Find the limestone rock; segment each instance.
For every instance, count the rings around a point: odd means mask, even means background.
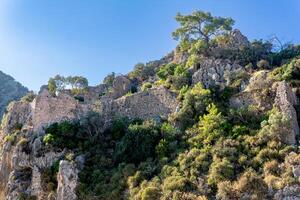
[[[229,44],[229,48],[236,49],[240,49],[242,48],[250,45],[250,43],[247,37],[242,34],[240,30],[236,29],[232,30],[234,31],[231,31],[230,35],[231,39]]]
[[[290,186],[286,186],[284,189],[280,190],[275,194],[274,199],[275,200],[300,200],[300,186],[298,185],[294,185]]]
[[[32,150],[34,155],[37,156],[39,152],[39,151],[42,147],[42,144],[41,137],[39,137],[35,139],[32,146]]]
[[[285,166],[287,168],[291,168],[292,170],[292,171],[294,178],[299,178],[300,176],[300,155],[294,152],[290,152],[292,153],[289,153],[289,155],[285,157],[284,167]]]
[[[108,95],[111,98],[116,99],[123,96],[129,92],[131,88],[132,85],[130,80],[127,77],[123,76],[117,76],[114,81],[113,84],[111,91]]]
[[[224,41],[222,40],[218,41],[217,46],[212,49],[212,55],[219,57],[223,55],[224,55],[224,51],[238,51],[250,46],[251,44],[246,36],[243,35],[240,30],[236,29],[234,29],[229,33]]]
[[[75,191],[78,184],[78,171],[76,168],[75,164],[65,160],[61,160],[59,166],[59,171],[57,177],[58,182],[57,195],[57,200],[75,200],[77,199],[76,192],[77,191]]]
[[[255,72],[251,77],[248,84],[243,91],[235,95],[230,98],[230,106],[234,108],[247,108],[248,106],[252,106],[256,108],[260,111],[266,111],[272,109],[273,107],[274,100],[275,96],[275,92],[272,87],[272,86],[274,82],[273,80],[268,78],[268,75],[269,71],[265,70],[260,70],[262,71]]]
[[[299,127],[297,119],[297,114],[295,109],[294,106],[298,103],[297,98],[292,89],[286,81],[282,81],[277,84],[276,94],[275,103],[275,107],[277,107],[284,115],[290,119],[291,130],[289,134],[284,137],[285,138],[285,142],[286,144],[295,145],[296,143],[296,138],[299,134]]]
[[[254,72],[249,81],[249,83],[245,89],[245,91],[251,91],[260,90],[262,89],[271,87],[273,82],[272,80],[268,78],[268,75],[269,71],[267,70],[261,70],[256,72]]]
[[[203,84],[206,88],[212,86],[219,86],[223,88],[230,83],[230,80],[226,78],[228,74],[232,74],[241,70],[243,70],[243,67],[235,63],[230,63],[232,62],[228,60],[218,59],[205,59],[204,61],[200,63],[198,67],[197,66],[198,70],[193,74],[192,79],[193,84],[195,84],[199,82]]]
[[[173,54],[173,58],[171,62],[176,63],[174,64],[179,64],[185,62],[188,58],[188,54],[186,52],[182,52],[180,49],[180,47],[176,47],[176,49],[175,49]]]
[[[15,130],[16,126],[21,126],[24,128],[23,126],[28,125],[30,125],[30,123],[29,123],[32,119],[32,107],[30,103],[24,102],[14,102],[12,103],[11,103],[7,109],[8,109],[8,113],[4,115],[2,122],[2,128],[4,135],[11,134],[14,128]]]

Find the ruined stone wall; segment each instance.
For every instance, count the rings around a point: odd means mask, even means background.
[[[69,120],[76,119],[88,112],[88,104],[81,104],[73,97],[69,95],[62,93],[57,96],[58,97],[54,97],[45,89],[41,94],[36,97],[35,102],[35,108],[33,114],[33,123],[34,131],[40,131],[42,127],[44,127],[50,124],[64,120]]]
[[[47,199],[49,192],[44,190],[42,179],[43,170],[48,168],[65,154],[64,150],[60,152],[55,152],[46,148],[42,142],[43,134],[43,128],[50,124],[64,120],[71,120],[79,118],[91,111],[98,98],[96,93],[103,90],[94,90],[90,93],[84,94],[92,98],[88,101],[80,102],[67,92],[63,92],[54,97],[45,89],[31,102],[17,102],[11,105],[2,126],[2,132],[5,130],[1,135],[0,162],[0,192],[0,199],[18,199],[21,194],[27,194],[31,196],[35,196],[40,200]],[[117,115],[125,117],[147,119],[162,117],[166,117],[169,113],[174,112],[177,106],[176,96],[163,87],[158,87],[141,92],[115,99],[106,96],[102,98],[102,109],[99,110],[107,122],[111,122],[112,118]],[[78,181],[76,177],[79,172],[75,166],[65,162],[61,162],[58,178],[58,187],[57,194],[57,199],[76,199],[75,189]],[[16,143],[4,140],[5,136],[13,134],[14,124],[22,124],[22,130],[15,136]],[[22,138],[28,141],[30,152],[25,152],[22,146],[19,142]],[[119,89],[124,92],[124,87]],[[26,180],[20,177],[27,177]]]
[[[110,121],[113,116],[119,116],[132,118],[149,119],[153,119],[161,117],[167,117],[169,113],[175,112],[177,105],[178,107],[178,103],[176,100],[176,96],[163,87],[159,87],[157,88],[153,88],[146,91],[133,94],[129,96],[125,96],[121,98],[111,101],[107,100],[102,102],[102,112],[107,120],[105,121]]]

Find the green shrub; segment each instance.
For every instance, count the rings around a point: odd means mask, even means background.
[[[205,113],[206,109],[206,108],[212,101],[211,95],[211,91],[207,89],[204,89],[202,85],[198,83],[190,90],[185,92],[184,98],[183,100],[181,109],[176,113],[172,114],[170,118],[170,121],[176,124],[183,130],[195,123],[199,118],[199,116],[203,115]]]
[[[146,160],[146,158],[155,157],[155,148],[159,141],[161,137],[160,132],[158,128],[152,121],[147,121],[142,124],[131,124],[128,128],[128,130],[116,147],[116,151],[115,155],[117,160],[121,161],[137,163]]]
[[[174,75],[175,70],[177,66],[176,64],[172,63],[170,64],[168,64],[160,67],[156,75],[160,78],[160,79],[165,80],[170,76]]]
[[[276,78],[274,79],[281,80],[285,80],[290,81],[294,79],[297,80],[299,80],[300,74],[300,59],[295,59],[293,60],[287,64],[284,65],[280,67],[275,69],[272,73],[272,76]]]
[[[7,135],[4,137],[4,141],[6,142],[10,142],[13,146],[17,141],[17,136],[21,133],[18,131],[16,131],[12,134]]]
[[[146,91],[151,88],[152,88],[152,84],[148,82],[147,82],[143,84],[141,89],[142,91]]]
[[[230,180],[233,178],[234,174],[234,167],[232,163],[230,163],[227,159],[223,159],[221,160],[214,160],[209,170],[208,179],[208,184],[217,186],[216,185],[219,183],[223,181]]]
[[[67,121],[66,121],[59,123],[55,123],[46,128],[46,134],[43,140],[46,144],[52,145],[53,147],[64,148],[72,149],[77,148],[82,148],[84,143],[84,139],[85,139],[90,136],[89,134],[84,132],[84,129],[80,129],[80,125],[78,121],[72,121],[74,122]]]
[[[49,192],[54,191],[57,187],[57,174],[59,170],[59,164],[60,160],[56,160],[50,167],[43,170],[41,174],[42,186],[44,190]]]
[[[43,142],[48,145],[54,143],[55,141],[55,139],[54,134],[53,136],[50,132],[49,134],[46,134],[43,139]]]
[[[225,135],[225,127],[226,121],[225,119],[214,104],[212,104],[207,107],[208,114],[207,114],[202,117],[200,117],[198,124],[197,124],[188,131],[190,135],[190,139],[188,140],[189,144],[193,147],[202,147],[206,145],[212,145],[221,137],[219,136]]]
[[[26,102],[31,103],[34,99],[36,96],[33,92],[29,92],[28,94],[23,97],[22,97],[21,101],[24,102]]]
[[[144,189],[143,189],[141,197],[141,200],[148,200],[159,199],[159,198],[161,195],[160,189],[156,187],[148,187]]]
[[[19,197],[17,198],[20,200],[37,200],[37,197],[35,196],[23,193],[20,193]]]
[[[139,64],[136,64],[133,71],[128,74],[129,78],[133,80],[135,79],[139,81],[140,82],[142,82],[146,80],[151,76],[153,76],[155,75],[155,71],[156,65],[153,63],[147,63],[146,65],[142,63],[137,63]]]
[[[164,192],[171,191],[180,190],[178,191],[183,191],[188,188],[189,183],[188,179],[184,177],[180,176],[170,176],[165,179],[162,187]]]

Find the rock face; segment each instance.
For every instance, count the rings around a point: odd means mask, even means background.
[[[230,37],[231,39],[228,47],[234,49],[242,49],[240,48],[246,47],[250,45],[250,43],[247,37],[243,35],[240,31],[241,30],[235,29],[232,32],[231,30]]]
[[[127,77],[123,76],[117,76],[114,81],[111,90],[108,94],[108,98],[109,97],[113,99],[116,99],[120,97],[121,97],[126,94],[131,90],[131,86],[132,86],[131,82]]]
[[[194,73],[192,77],[192,81],[194,84],[200,82],[207,88],[211,86],[219,86],[223,88],[230,83],[230,79],[229,75],[233,74],[238,73],[242,70],[243,70],[243,67],[235,63],[231,63],[229,60],[217,59],[205,59],[204,61],[200,63],[197,67],[198,70]]]
[[[22,125],[22,126],[26,125],[30,125],[32,124],[28,123],[32,121],[32,106],[30,103],[24,102],[14,102],[10,104],[7,109],[8,111],[8,113],[4,115],[2,122],[2,124],[3,134],[6,135],[10,133],[14,129],[16,125]]]
[[[75,165],[75,164],[65,160],[61,160],[59,166],[59,171],[57,177],[58,182],[57,195],[57,200],[73,200],[77,199],[76,193],[76,189],[78,182],[78,171]]]
[[[274,106],[290,120],[291,131],[288,131],[284,138],[286,144],[292,145],[296,145],[296,137],[299,136],[299,128],[297,116],[297,113],[294,106],[298,105],[298,101],[297,97],[290,86],[286,81],[276,82],[268,77],[269,71],[263,70],[257,72],[253,74],[245,90],[231,97],[230,102],[231,107],[238,108],[246,108],[252,106],[256,108],[260,111],[264,111],[271,110]]]
[[[108,125],[116,114],[125,117],[147,119],[154,119],[160,117],[166,117],[169,113],[174,112],[177,106],[176,96],[163,87],[149,89],[148,91],[135,93],[129,96],[117,97],[124,94],[129,89],[130,81],[124,77],[120,77],[115,84],[115,95],[111,96],[106,95],[102,96],[96,93],[102,93],[107,88],[102,85],[89,89],[87,93],[82,95],[84,100],[80,101],[68,91],[64,91],[56,96],[51,95],[45,87],[32,102],[22,101],[12,103],[8,108],[8,112],[4,117],[2,122],[0,138],[0,199],[15,200],[25,198],[35,198],[39,200],[54,198],[61,200],[73,200],[77,199],[75,191],[78,181],[78,174],[84,165],[84,158],[79,156],[75,159],[74,163],[62,159],[66,153],[64,150],[54,151],[54,149],[49,149],[43,142],[44,128],[53,123],[68,120],[72,120],[80,118],[92,111],[96,110],[104,118]],[[46,170],[60,159],[59,170],[57,178],[58,185],[56,190],[49,190],[43,181],[43,177]],[[102,109],[95,109],[98,105]]]
[[[28,93],[28,89],[23,86],[19,83],[15,81],[12,77],[0,71],[0,118],[2,118],[4,112],[6,107],[11,101],[18,100],[22,97]]]
[[[262,71],[255,72],[250,79],[248,84],[244,90],[230,98],[230,103],[231,107],[238,108],[246,108],[249,106],[253,106],[259,110],[262,111],[266,111],[272,109],[274,101],[275,96],[275,92],[272,88],[274,81],[268,78],[268,75],[269,71],[265,70],[260,70]]]
[[[296,137],[299,136],[299,127],[297,119],[297,114],[294,105],[298,105],[298,101],[296,96],[287,82],[283,81],[277,84],[276,96],[275,101],[275,105],[285,116],[289,118],[291,124],[291,129],[290,134],[286,135],[285,138],[285,142],[286,144],[295,145],[296,143]]]
[[[180,47],[178,47],[174,50],[173,54],[173,58],[171,62],[178,64],[185,62],[188,58],[188,54],[186,52],[182,52],[180,49]]]
[[[275,194],[274,199],[275,200],[299,200],[300,198],[300,186],[298,185],[294,185],[292,186],[286,186],[284,189],[280,190]]]

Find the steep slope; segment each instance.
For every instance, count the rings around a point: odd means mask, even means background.
[[[2,118],[4,112],[8,103],[15,100],[19,100],[22,97],[28,93],[28,89],[23,86],[19,83],[15,81],[12,77],[0,71],[0,117]]]
[[[71,83],[71,78],[57,76],[33,98],[28,98],[10,104],[2,121],[0,137],[0,199],[11,200],[119,200],[206,200],[273,199],[277,200],[300,199],[300,180],[299,122],[297,118],[299,114],[300,68],[300,47],[292,45],[279,52],[272,52],[272,43],[261,41],[250,41],[237,30],[231,30],[232,19],[213,18],[209,13],[195,12],[192,17],[177,16],[183,28],[176,32],[183,40],[175,50],[160,60],[136,65],[133,71],[126,75],[108,75],[103,84],[93,87],[86,86],[86,81],[81,77],[74,77],[84,82],[70,90],[60,86]],[[189,38],[183,33],[192,26],[186,23],[199,17],[208,20],[208,31],[218,29],[216,38],[195,39],[198,35]]]

